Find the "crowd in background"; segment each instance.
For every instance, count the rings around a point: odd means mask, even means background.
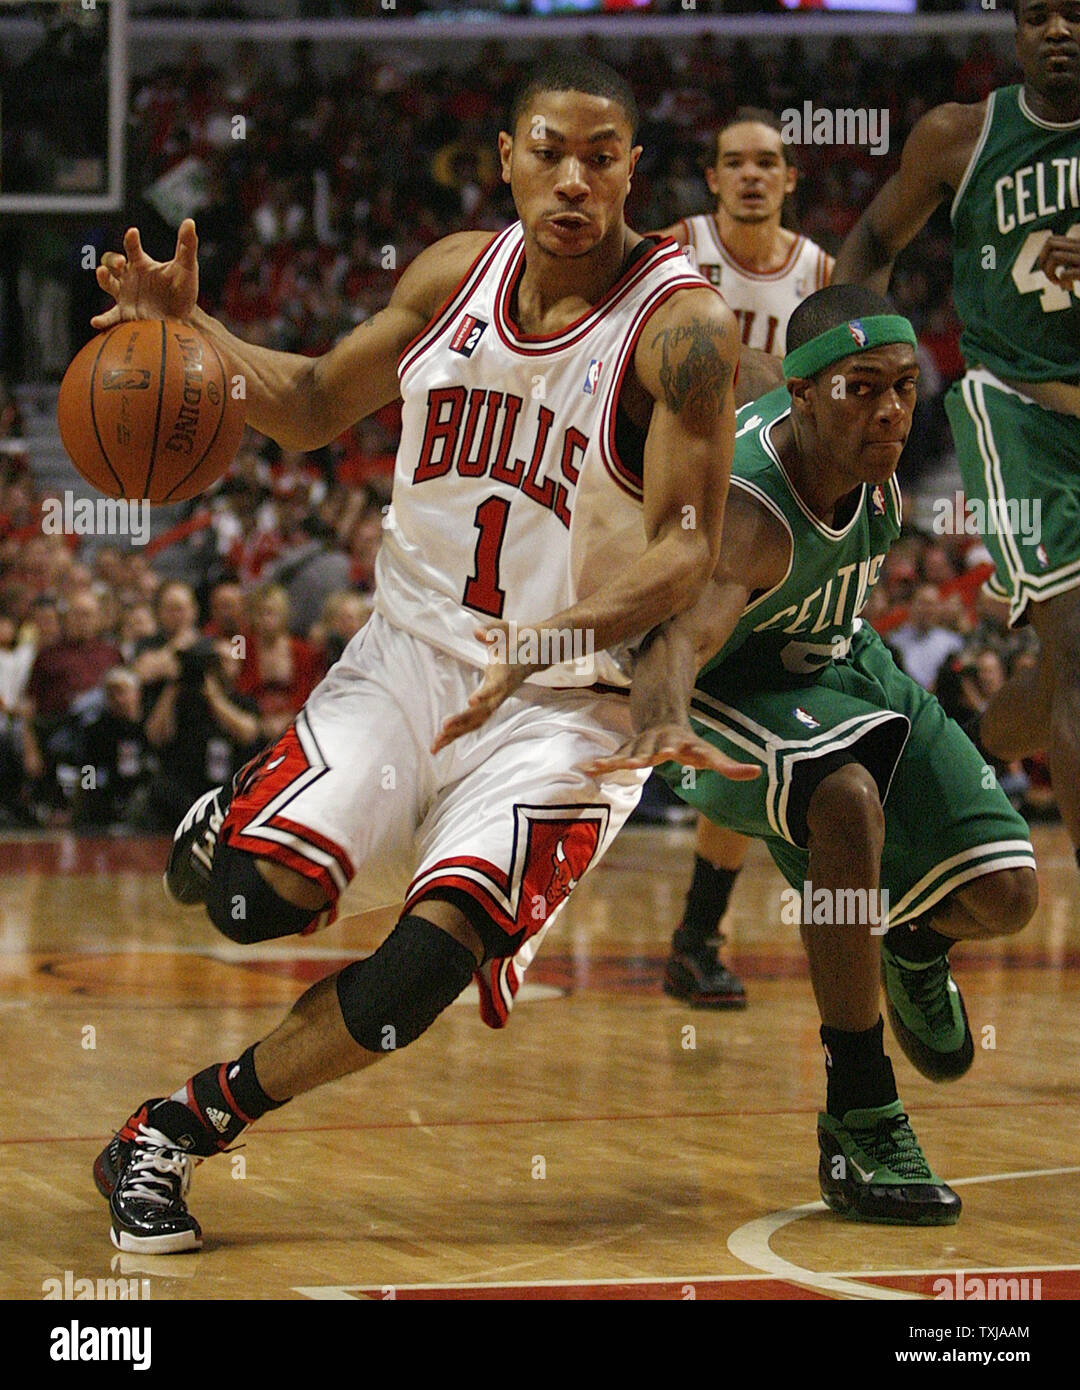
[[[14,398],[0,385],[0,824],[58,824],[170,831],[196,794],[222,781],[285,726],[367,616],[400,416],[389,407],[316,454],[289,453],[250,431],[225,479],[150,545],[41,533],[41,505]],[[132,87],[131,186],[142,190],[141,203],[126,210],[152,254],[167,255],[179,217],[191,211],[199,226],[202,302],[243,338],[277,348],[317,354],[384,305],[402,268],[423,248],[454,229],[504,227],[515,215],[494,154],[496,137],[521,68],[491,43],[469,70],[424,74],[356,52],[347,75],[325,78],[309,45],[296,44],[289,82],[264,65],[254,44],[240,43],[220,65],[193,47],[183,65],[156,69]],[[890,111],[889,153],[811,145],[794,151],[802,174],[791,211],[795,224],[833,252],[896,161],[905,135],[921,112],[945,99],[977,100],[1010,76],[990,46],[977,38],[961,58],[936,41],[912,56],[865,53],[841,38],[818,65],[795,39],[778,52],[705,37],[682,66],[648,39],[620,66],[635,86],[643,117],[643,147],[627,217],[639,229],[657,228],[710,205],[701,172],[718,122],[744,104],[771,108],[880,105]],[[1034,658],[1029,628],[1010,631],[982,594],[987,555],[973,538],[911,535],[892,549],[866,611],[906,667],[968,728],[1007,675]],[[949,287],[951,250],[947,217],[939,215],[899,261],[892,295],[919,331],[922,374],[918,420],[900,475],[908,489],[950,453],[941,395],[963,369]],[[1053,813],[1045,766],[1038,759],[997,770],[1013,800],[1035,815]]]
[[[508,187],[501,180],[496,144],[510,98],[526,67],[492,40],[468,67],[432,70],[355,48],[347,71],[327,76],[317,46],[301,40],[290,47],[290,77],[282,77],[253,43],[238,42],[219,63],[194,44],[181,64],[158,67],[133,83],[128,186],[142,195],[126,211],[156,255],[168,252],[183,214],[198,219],[203,300],[246,339],[292,352],[319,353],[386,303],[400,269],[439,237],[463,228],[499,230],[515,217]],[[684,55],[644,36],[619,65],[635,90],[642,117],[639,160],[626,212],[632,227],[658,229],[710,205],[701,169],[714,154],[716,126],[744,105],[783,110],[873,108],[888,115],[888,141],[860,146],[809,144],[787,146],[801,176],[789,209],[791,222],[834,254],[864,206],[894,167],[908,131],[925,111],[944,100],[976,101],[1011,76],[1010,60],[982,35],[956,54],[939,38],[905,49],[883,42],[861,47],[844,37],[811,51],[795,37],[781,47],[704,35]],[[951,295],[951,235],[945,206],[899,260],[892,295],[920,334],[923,401],[906,470],[929,469],[952,448],[940,397],[963,368]],[[354,468],[393,454],[397,417],[389,410],[351,433],[341,444]],[[581,48],[611,58],[600,40],[584,33]]]

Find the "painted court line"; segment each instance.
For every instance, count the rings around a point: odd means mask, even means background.
[[[645,1286],[703,1286],[783,1281],[819,1292],[863,1300],[927,1301],[927,1295],[865,1283],[861,1281],[890,1277],[925,1277],[977,1270],[1001,1275],[1051,1271],[1057,1273],[1080,1272],[1080,1265],[1035,1264],[1022,1266],[968,1265],[963,1267],[911,1268],[826,1272],[807,1269],[777,1255],[769,1246],[772,1235],[802,1217],[827,1210],[819,1200],[754,1219],[735,1230],[727,1241],[729,1252],[758,1272],[747,1274],[658,1275],[603,1279],[546,1279],[518,1281],[365,1285],[295,1286],[292,1291],[314,1300],[356,1300],[358,1290],[380,1286],[385,1293],[438,1292],[555,1288],[631,1288]],[[1021,1170],[951,1180],[951,1187],[1040,1178],[1080,1173],[1080,1164],[1047,1169]]]

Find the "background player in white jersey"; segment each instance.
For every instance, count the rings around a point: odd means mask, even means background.
[[[118,302],[94,324],[169,314],[199,326],[245,373],[249,423],[287,447],[311,450],[400,395],[404,419],[386,540],[379,557],[377,610],[286,732],[233,782],[196,802],[176,834],[165,880],[175,898],[204,906],[229,938],[248,943],[307,930],[333,908],[354,875],[367,903],[406,901],[401,920],[376,952],[306,991],[279,1028],[233,1061],[213,1064],[135,1111],[95,1162],[95,1182],[110,1201],[113,1240],[122,1248],[162,1254],[199,1246],[202,1232],[184,1203],[193,1155],[209,1156],[229,1146],[249,1123],[299,1093],[367,1066],[420,1036],[481,969],[495,1010],[511,956],[548,923],[636,805],[642,773],[590,779],[578,765],[612,751],[628,733],[626,703],[591,682],[626,680],[607,654],[696,599],[716,561],[734,439],[733,379],[739,349],[733,316],[670,242],[645,239],[625,226],[623,209],[637,157],[635,100],[625,82],[602,64],[576,58],[547,65],[519,91],[498,147],[521,221],[501,233],[459,233],[423,252],[401,278],[388,307],[319,359],[246,345],[198,309],[195,225],[182,223],[173,262],[151,262],[130,229],[123,256],[106,256],[98,281]],[[551,613],[546,632],[591,631],[597,672],[564,664],[540,685],[530,679],[554,659],[542,649],[492,666],[476,688],[487,653],[475,635],[479,623],[528,626]],[[485,724],[488,699],[501,706]]]
[[[783,225],[784,202],[794,192],[799,172],[789,159],[778,119],[766,109],[743,107],[716,134],[715,161],[704,170],[709,190],[716,200],[715,210],[680,220],[664,232],[686,247],[688,259],[720,292],[737,317],[742,344],[782,358],[785,352],[787,322],[798,303],[830,282],[833,259],[816,243]]]
[[[829,283],[834,260],[817,244],[783,225],[784,202],[793,192],[799,175],[781,135],[780,121],[766,109],[742,107],[717,131],[714,162],[704,171],[709,190],[717,200],[714,211],[681,220],[665,232],[686,247],[689,260],[718,289],[738,319],[742,344],[782,359],[785,352],[788,318],[800,302]],[[746,993],[742,981],[719,959],[720,925],[749,846],[749,839],[702,816],[698,821],[692,879],[662,981],[666,993],[698,1007],[724,1009],[745,1007]]]

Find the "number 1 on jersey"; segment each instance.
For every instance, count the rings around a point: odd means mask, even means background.
[[[505,599],[505,591],[499,587],[499,563],[511,502],[493,495],[479,505],[473,521],[480,533],[477,541],[474,558],[474,575],[466,582],[462,601],[465,606],[496,618],[501,618]]]

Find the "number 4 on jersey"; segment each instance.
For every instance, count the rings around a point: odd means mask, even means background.
[[[1041,292],[1040,306],[1044,312],[1054,312],[1071,307],[1074,301],[1068,287],[1052,282],[1036,265],[1045,244],[1051,234],[1050,230],[1044,229],[1030,233],[1020,250],[1012,267],[1011,274],[1018,291],[1022,294]],[[1066,237],[1080,239],[1080,222],[1067,229]]]

